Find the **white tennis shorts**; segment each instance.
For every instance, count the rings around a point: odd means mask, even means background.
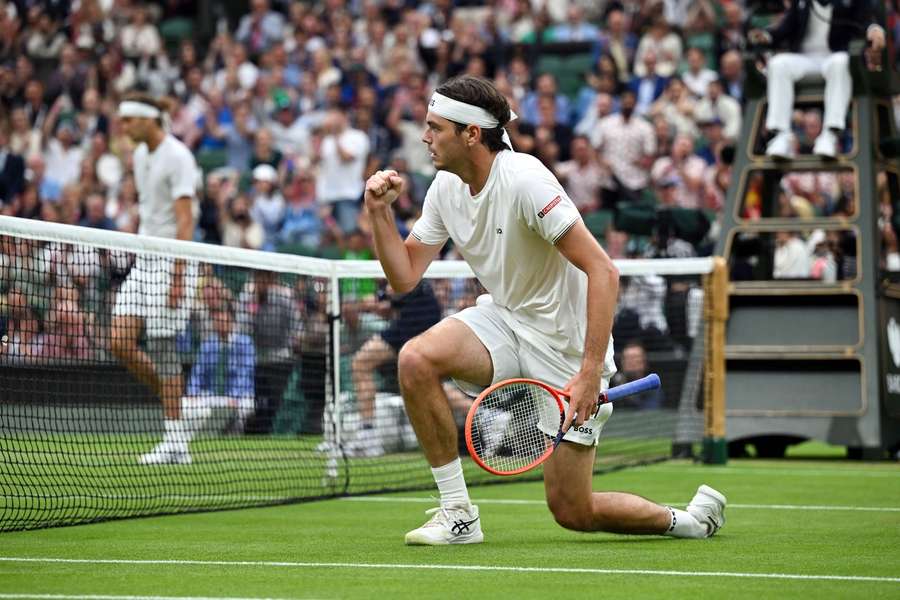
[[[186,260],[183,272],[183,298],[175,309],[169,307],[168,298],[175,261],[172,257],[138,256],[128,276],[118,291],[113,312],[113,316],[135,316],[143,319],[146,336],[150,338],[164,338],[173,337],[185,330],[192,310],[197,287],[197,264]]]
[[[531,335],[527,341],[515,332],[524,325],[503,314],[505,310],[493,303],[488,295],[477,298],[476,305],[450,316],[463,322],[472,330],[489,352],[493,363],[493,376],[492,385],[504,380],[518,377],[536,379],[560,390],[581,370],[582,356],[562,353],[546,344],[536,344],[535,340],[541,338],[539,334]],[[564,436],[563,440],[589,446],[597,445],[603,427],[613,412],[612,404],[604,404],[594,416],[580,426],[571,428]],[[467,394],[477,395],[485,388],[470,382],[454,379],[457,386]],[[602,379],[601,389],[606,390],[613,373],[606,373]],[[544,432],[552,436],[558,434],[556,430]]]

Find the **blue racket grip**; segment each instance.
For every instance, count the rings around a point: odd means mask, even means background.
[[[608,389],[600,395],[600,404],[611,402],[625,397],[631,395],[654,389],[660,387],[660,379],[657,374],[653,373],[640,379]],[[553,442],[554,449],[560,444],[565,434],[561,427]]]
[[[657,374],[653,373],[640,379],[610,388],[601,394],[601,403],[614,401],[624,397],[654,389],[660,387],[660,379]]]

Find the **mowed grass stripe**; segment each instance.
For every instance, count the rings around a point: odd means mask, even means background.
[[[386,563],[327,562],[258,561],[181,560],[171,559],[71,559],[47,557],[0,557],[0,562],[82,564],[204,566],[298,568],[335,568],[391,570],[438,570],[479,572],[556,573],[590,575],[645,575],[669,577],[690,577],[735,578],[824,581],[900,583],[900,577],[810,574],[696,571],[637,569],[613,569],[591,568],[503,566],[495,565],[453,565]]]
[[[751,504],[729,503],[726,509],[797,510],[832,511],[885,512],[900,512],[900,507],[877,507],[855,506],[775,504]],[[416,497],[367,496],[341,497],[337,500],[350,502],[401,503],[420,503],[433,504],[437,502],[434,498]],[[472,499],[473,504],[524,505],[537,505],[542,506],[546,505],[546,500],[514,499],[495,499],[484,498],[480,499]],[[676,506],[683,504],[678,502],[661,502],[665,504]]]
[[[277,598],[243,597],[197,596],[170,596],[148,595],[123,595],[89,594],[45,594],[23,593],[0,593],[0,599],[55,600],[300,600],[300,598]],[[308,597],[301,600],[314,600]]]

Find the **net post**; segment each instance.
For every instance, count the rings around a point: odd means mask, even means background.
[[[705,305],[707,326],[706,331],[706,343],[704,401],[705,428],[702,449],[702,459],[705,464],[725,464],[727,460],[727,452],[725,414],[725,328],[729,313],[728,293],[729,279],[726,261],[721,257],[715,257],[712,272],[705,277],[704,285],[706,298]]]

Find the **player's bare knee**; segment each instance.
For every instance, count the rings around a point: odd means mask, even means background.
[[[398,376],[401,386],[408,389],[413,388],[423,383],[433,381],[437,375],[434,365],[423,351],[422,344],[415,338],[404,344],[398,355]]]
[[[131,354],[136,343],[124,328],[114,326],[111,332],[110,347],[111,352],[118,358],[122,358]]]
[[[569,497],[559,494],[552,494],[547,497],[548,507],[556,522],[564,528],[576,531],[587,531],[591,530],[591,517],[590,510],[583,508],[579,503],[575,502]]]

